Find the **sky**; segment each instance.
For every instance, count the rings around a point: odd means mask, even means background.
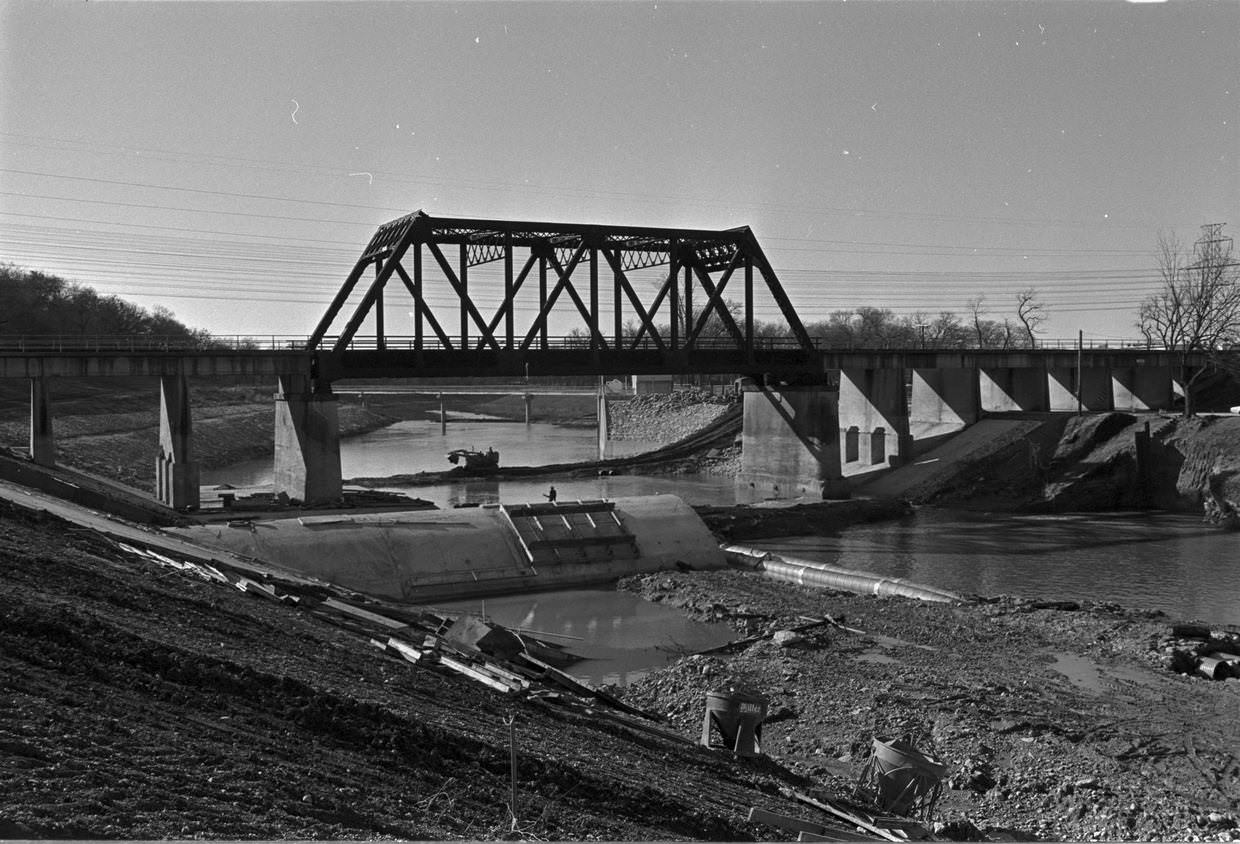
[[[964,317],[978,296],[991,319],[1015,318],[1016,292],[1032,288],[1047,310],[1044,338],[1135,338],[1137,303],[1160,287],[1155,252],[1160,232],[1175,232],[1190,248],[1206,223],[1240,223],[1240,2],[740,2],[113,2],[109,0],[0,0],[0,261],[64,276],[150,308],[162,304],[188,324],[217,334],[307,335],[379,224],[419,208],[436,216],[707,228],[752,227],[804,322],[862,306],[889,308],[901,316],[952,311]]]

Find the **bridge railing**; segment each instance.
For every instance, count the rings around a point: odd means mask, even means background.
[[[970,343],[908,343],[901,340],[842,342],[812,337],[813,347],[819,350],[936,352],[969,351],[984,348],[991,351],[1017,351],[1030,348],[1019,344],[980,347]],[[1033,350],[1075,350],[1079,346],[1086,350],[1165,350],[1163,346],[1140,340],[1109,338],[1087,338],[1078,344],[1078,338],[1039,338]],[[800,348],[798,341],[792,336],[765,336],[754,338],[753,344],[756,351],[794,351]],[[545,348],[559,350],[587,350],[591,348],[590,338],[579,335],[548,336]],[[701,350],[736,350],[739,342],[729,336],[695,338],[693,348]],[[414,336],[386,335],[382,348],[395,351],[412,350],[418,347],[418,341]],[[355,335],[348,343],[346,350],[372,351],[381,348],[375,336]],[[460,349],[459,337],[449,337],[450,347],[437,338],[423,336],[420,348],[429,351]],[[626,340],[621,350],[653,351],[660,348],[651,338],[643,338],[636,346]],[[319,346],[329,348],[335,343],[336,337],[324,337]],[[478,348],[478,338],[469,338],[467,348]]]
[[[212,335],[208,337],[194,337],[163,335],[91,335],[66,334],[62,335],[0,335],[0,351],[43,353],[68,352],[173,352],[196,351],[277,351],[304,350],[308,341],[307,335]]]
[[[45,335],[0,335],[0,351],[33,352],[37,353],[93,351],[97,352],[250,351],[297,351],[305,349],[309,340],[308,335],[214,335],[206,336],[67,334]],[[810,338],[818,350],[939,352],[979,350],[978,345],[965,343],[909,343],[897,340],[885,341],[830,342],[823,338]],[[409,350],[444,351],[461,348],[459,338],[449,336],[450,346],[435,337],[422,337],[420,341],[414,336],[386,335],[381,348],[396,351]],[[1078,344],[1085,350],[1138,350],[1161,351],[1166,347],[1141,340],[1106,338],[1087,338]],[[548,336],[545,348],[556,350],[590,350],[590,338],[579,335]],[[754,337],[754,351],[795,351],[801,347],[793,337]],[[738,349],[738,342],[730,336],[695,338],[693,348],[704,351]],[[1076,350],[1078,338],[1039,338],[1034,350]],[[348,350],[377,350],[381,347],[376,337],[355,335],[347,345]],[[659,347],[651,338],[644,338],[635,347],[628,341],[622,350],[656,351]],[[319,348],[332,348],[337,337],[323,337]],[[1013,345],[1006,347],[988,346],[989,350],[1021,350],[1028,346]],[[477,349],[477,338],[468,338],[467,347]]]

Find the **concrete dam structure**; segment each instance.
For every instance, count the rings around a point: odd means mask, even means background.
[[[607,582],[623,576],[685,566],[697,569],[724,568],[727,564],[716,540],[695,512],[675,495],[661,495],[593,501],[499,505],[464,509],[327,515],[174,528],[168,531],[196,543],[255,558],[287,570],[383,598],[420,604],[438,600],[576,587]]]

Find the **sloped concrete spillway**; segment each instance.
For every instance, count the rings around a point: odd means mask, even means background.
[[[375,596],[415,603],[603,583],[630,574],[664,570],[682,564],[698,569],[727,567],[717,542],[697,514],[676,495],[658,495],[599,501],[501,505],[470,509],[327,515],[177,528],[168,530],[201,545],[219,548]]]

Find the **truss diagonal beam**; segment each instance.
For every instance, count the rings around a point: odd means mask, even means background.
[[[515,307],[515,296],[520,291],[532,270],[537,264],[537,254],[531,253],[510,288],[506,293],[505,300],[491,320],[488,326],[489,333],[493,334],[502,319],[508,317],[510,327],[512,321],[512,312]],[[504,347],[511,348],[511,327],[509,328]],[[484,342],[480,339],[477,348],[481,349]]]
[[[722,295],[725,287],[736,269],[741,263],[741,253],[737,249],[716,286],[712,281],[707,271],[698,265],[694,265],[694,271],[708,296],[708,301],[699,316],[690,335],[686,340],[686,345],[692,344],[700,335],[708,321],[712,311],[717,311],[721,320],[740,346],[745,345],[745,336],[737,325],[732,315],[725,305]]]
[[[656,315],[664,300],[673,290],[679,277],[680,265],[673,257],[670,262],[668,275],[651,306],[649,312],[651,319]],[[652,336],[658,335],[657,327],[651,321],[647,321],[643,325],[634,339],[633,347],[639,344],[648,329]],[[675,310],[675,301],[673,296],[673,313],[671,322],[674,327],[677,317]]]
[[[446,278],[457,294],[475,325],[482,333],[484,339],[497,351],[500,347],[477,308],[469,297],[460,280],[436,243],[432,240],[428,240],[426,245],[435,258]]]
[[[408,247],[412,236],[413,227],[409,227],[402,238],[392,251],[391,257],[384,263],[376,258],[376,263],[383,264],[346,325],[344,330],[333,348],[333,352],[339,353],[347,349],[366,315],[380,299],[382,291]],[[341,293],[348,295],[342,288]]]
[[[549,260],[556,272],[560,274],[564,282],[564,287],[588,326],[592,340],[597,343],[599,348],[606,349],[610,347],[598,329],[596,315],[586,306],[569,278],[572,271],[565,273],[558,257],[554,250],[549,256]],[[584,242],[573,256],[579,265],[582,254],[587,247]]]
[[[645,309],[623,270],[617,255],[609,250],[601,250],[604,256],[613,270],[616,282],[622,289],[627,296],[642,325],[642,331],[648,330],[657,347],[661,351],[665,352],[666,348],[653,322],[652,317]],[[641,335],[640,332],[630,347],[635,349]],[[616,343],[621,346],[621,339],[617,333]]]
[[[778,280],[774,271],[752,231],[746,228],[744,232],[744,241],[746,250],[767,283],[768,288],[780,309],[785,319],[802,349],[812,351],[814,346],[799,317]]]
[[[419,294],[414,284],[402,266],[397,263],[396,270],[406,288],[414,299],[416,307],[421,308],[421,317],[427,320],[444,348],[449,350],[453,349],[453,344],[442,328],[431,310],[424,307]],[[415,338],[415,346],[419,351],[421,348],[421,339],[420,335]]]
[[[520,345],[521,350],[527,350],[533,341],[545,328],[549,316],[562,290],[569,285],[568,278],[576,268],[585,251],[586,247],[583,242],[576,249],[569,262],[567,271],[561,266],[552,249],[544,247],[540,257],[552,263],[558,275],[558,281],[541,305],[539,313]]]

